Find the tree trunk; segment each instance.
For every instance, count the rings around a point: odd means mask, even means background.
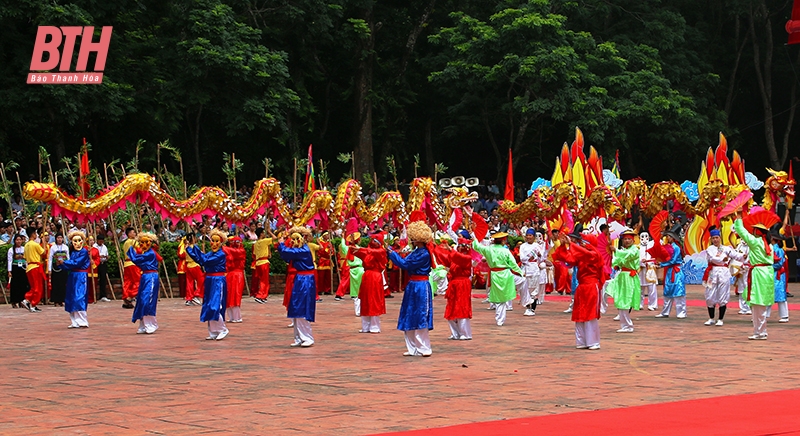
[[[774,52],[771,21],[765,2],[762,0],[756,5],[755,9],[751,6],[749,10],[749,22],[750,32],[753,48],[753,58],[757,82],[762,102],[764,122],[764,135],[771,166],[776,169],[782,168],[782,163],[779,159],[776,147],[773,115],[771,71],[773,51]],[[757,24],[764,29],[764,56],[762,61],[761,52],[761,47],[756,28]]]
[[[426,124],[425,129],[425,157],[428,174],[431,178],[435,178],[435,162],[433,153],[432,140],[432,120],[429,118]]]
[[[369,96],[372,88],[375,29],[372,11],[372,7],[363,11],[362,17],[367,23],[370,34],[362,39],[357,47],[359,58],[354,81],[355,123],[354,127],[354,179],[361,181],[364,174],[372,175],[374,171],[372,126],[372,103]]]
[[[197,169],[198,181],[198,185],[201,186],[203,185],[203,176],[202,163],[200,151],[199,137],[200,133],[200,122],[201,116],[203,109],[203,105],[200,105],[195,118],[195,122],[193,130],[193,145]]]
[[[51,122],[51,126],[53,133],[53,140],[55,144],[56,165],[58,166],[62,160],[66,155],[65,144],[62,131],[62,124],[52,108],[48,107],[48,112]]]
[[[748,38],[748,33],[744,34],[740,45],[738,44],[740,33],[741,35],[741,22],[739,17],[737,14],[736,18],[734,43],[738,46],[735,60],[729,82],[729,86],[724,110],[726,114],[726,124],[729,124],[729,119],[735,94],[736,84],[737,83],[736,78],[743,50],[746,45]]]
[[[503,173],[502,172],[504,160],[501,155],[498,145],[493,134],[489,120],[488,111],[485,106],[482,111],[482,120],[496,158],[496,165],[497,175],[496,179],[499,184],[499,180]]]

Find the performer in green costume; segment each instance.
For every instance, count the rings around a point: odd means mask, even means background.
[[[621,234],[623,248],[614,250],[613,254],[612,265],[618,272],[607,287],[607,292],[613,296],[615,306],[619,311],[620,328],[617,333],[627,333],[635,331],[630,315],[632,309],[638,310],[641,300],[641,289],[638,276],[638,272],[640,264],[640,252],[638,247],[634,245],[635,231],[628,229]]]
[[[518,285],[522,292],[527,292],[527,287],[523,272],[517,264],[512,254],[504,244],[507,234],[500,232],[493,235],[493,244],[489,246],[481,245],[474,236],[472,244],[474,250],[484,256],[490,269],[490,279],[489,302],[496,306],[496,322],[498,326],[502,326],[506,319],[507,303],[513,300],[516,296],[516,289]]]
[[[747,245],[749,249],[748,259],[751,266],[748,287],[745,300],[749,302],[752,311],[753,333],[748,339],[755,340],[767,340],[766,319],[767,308],[774,304],[774,284],[773,255],[772,248],[767,240],[769,233],[767,226],[758,223],[753,225],[754,235],[747,231],[741,218],[741,212],[739,212],[733,225],[733,229]]]

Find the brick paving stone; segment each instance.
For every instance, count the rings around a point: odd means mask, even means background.
[[[119,308],[120,302],[94,304],[89,307],[90,329],[67,329],[68,317],[62,308],[47,307],[39,314],[0,305],[0,326],[5,333],[0,349],[4,400],[0,406],[0,434],[119,434],[364,434],[427,428],[456,424],[786,389],[800,387],[800,374],[794,368],[799,349],[800,317],[793,309],[791,323],[779,324],[775,315],[769,322],[769,341],[748,341],[750,318],[729,310],[724,327],[701,325],[707,316],[703,307],[690,306],[688,319],[654,319],[655,312],[635,311],[632,316],[637,330],[632,334],[617,334],[612,312],[601,320],[601,351],[575,350],[573,324],[563,310],[569,305],[566,297],[550,297],[534,317],[525,317],[517,304],[503,327],[494,326],[493,312],[474,298],[473,341],[451,341],[443,316],[444,299],[435,299],[435,330],[431,332],[434,355],[429,358],[403,357],[404,340],[395,327],[401,298],[388,299],[382,334],[359,334],[360,323],[349,300],[337,302],[329,297],[318,305],[314,333],[317,343],[311,348],[291,348],[292,334],[278,297],[263,306],[245,298],[242,324],[229,324],[230,334],[224,341],[205,341],[206,326],[199,322],[199,307],[185,307],[180,299],[161,299],[158,312],[160,328],[155,335],[136,335],[130,311]],[[702,288],[689,286],[689,300],[702,301]],[[798,294],[800,285],[792,283],[789,290]]]

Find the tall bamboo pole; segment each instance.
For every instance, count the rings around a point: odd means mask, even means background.
[[[120,247],[117,230],[113,213],[109,214],[109,218],[114,242],[117,253],[117,259],[120,278],[120,282],[124,288],[124,267],[122,259],[123,254]],[[109,188],[108,167],[104,162],[104,171],[106,187]],[[109,278],[108,278],[112,299],[116,301],[116,298],[113,286]]]
[[[297,207],[297,158],[294,158],[294,174],[293,181],[294,179],[293,186],[293,212],[296,211]]]
[[[6,200],[9,205],[9,209],[13,210],[11,206],[12,201],[10,195],[10,190],[5,174],[5,168],[4,163],[0,162],[0,176],[2,176],[2,180],[4,189],[8,194]],[[12,219],[12,225],[14,229],[15,233],[19,233],[15,223],[16,219]]]

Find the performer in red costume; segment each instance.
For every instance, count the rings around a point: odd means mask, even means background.
[[[471,328],[472,308],[471,298],[472,286],[471,280],[473,256],[472,255],[471,240],[464,237],[459,237],[457,251],[451,251],[448,257],[441,259],[449,269],[448,281],[449,285],[445,296],[447,300],[444,317],[448,320],[451,332],[450,340],[472,340]]]
[[[383,273],[388,261],[386,249],[383,245],[384,239],[384,233],[376,233],[370,237],[369,247],[363,248],[357,246],[353,248],[354,256],[359,257],[363,262],[364,271],[358,296],[361,302],[360,313],[362,325],[360,333],[381,333],[380,316],[386,313],[386,309],[384,293]]]
[[[575,323],[576,348],[595,350],[600,349],[600,333],[599,329],[600,307],[600,298],[603,262],[600,254],[596,248],[596,236],[582,234],[582,224],[577,224],[573,232],[568,235],[559,235],[561,244],[553,254],[554,259],[573,265],[578,265],[578,285],[575,292],[572,319]]]
[[[246,253],[239,236],[228,237],[228,246],[222,247],[226,255],[227,307],[227,319],[232,323],[242,323],[241,310],[241,304],[244,286],[244,271],[246,259]]]
[[[332,290],[332,257],[334,249],[330,240],[330,232],[324,231],[317,242],[319,248],[316,253],[317,261],[317,295],[327,294],[331,294]]]

